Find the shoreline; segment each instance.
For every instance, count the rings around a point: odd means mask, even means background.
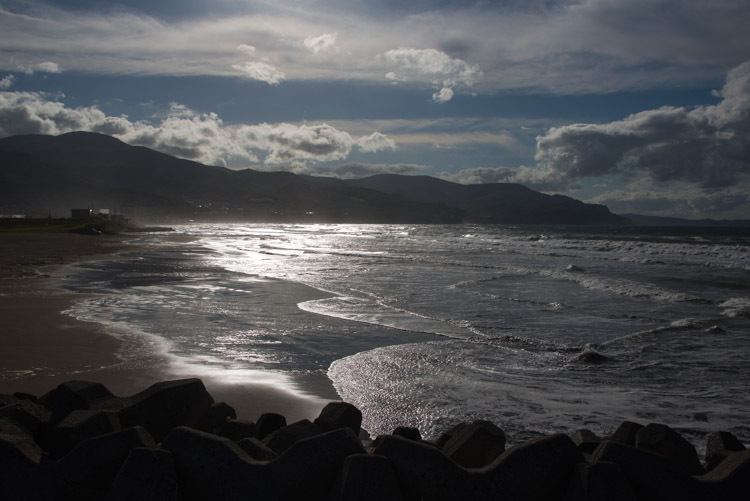
[[[87,296],[56,287],[55,282],[64,276],[66,265],[109,258],[118,254],[142,249],[132,235],[104,236],[87,236],[62,233],[2,233],[0,237],[0,362],[0,393],[24,392],[40,396],[64,382],[71,380],[84,380],[102,383],[118,396],[132,396],[153,384],[170,378],[167,360],[160,354],[147,352],[145,357],[124,360],[118,356],[131,343],[142,343],[137,348],[142,352],[150,347],[145,341],[120,338],[101,324],[76,319],[63,312]],[[223,401],[235,408],[239,417],[255,421],[263,412],[278,412],[293,420],[314,418],[329,401],[289,391],[264,382],[223,383],[217,378],[204,377],[205,385],[218,402]]]

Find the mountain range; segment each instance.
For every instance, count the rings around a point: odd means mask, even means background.
[[[562,224],[630,224],[629,219],[613,214],[603,205],[587,204],[565,196],[543,194],[517,184],[506,183],[462,185],[427,176],[382,175],[350,180],[299,175],[287,172],[263,172],[250,169],[238,170],[212,166],[173,157],[144,147],[132,146],[110,136],[86,132],[73,132],[57,136],[41,135],[19,135],[0,139],[0,213],[22,213],[32,216],[69,215],[72,208],[131,208],[142,221],[214,220],[262,222],[445,223]]]

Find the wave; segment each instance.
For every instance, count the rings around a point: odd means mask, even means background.
[[[332,298],[320,299],[302,302],[297,305],[301,310],[337,318],[376,325],[407,331],[430,334],[458,339],[464,339],[476,334],[468,325],[459,325],[454,321],[430,317],[403,309],[386,305],[379,301],[372,299],[348,296],[337,296]]]

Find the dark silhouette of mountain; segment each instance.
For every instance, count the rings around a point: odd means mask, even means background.
[[[367,178],[348,181],[349,185],[369,188],[426,203],[440,202],[466,212],[468,221],[482,223],[528,224],[629,224],[627,218],[612,214],[604,205],[587,204],[571,198],[559,195],[548,195],[540,193],[518,184],[502,183],[463,185],[425,176],[378,175]]]
[[[0,213],[25,213],[31,215],[68,214],[71,208],[114,208],[133,205],[142,220],[200,220],[425,223],[452,223],[465,222],[555,224],[626,224],[629,220],[612,214],[603,206],[586,204],[567,197],[545,195],[516,184],[461,185],[425,176],[403,176],[387,175],[346,181],[280,172],[261,172],[248,169],[237,171],[180,159],[142,147],[131,146],[109,136],[85,132],[75,132],[58,136],[26,135],[0,139]]]

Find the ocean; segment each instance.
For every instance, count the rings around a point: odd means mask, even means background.
[[[63,283],[67,289],[88,293],[67,314],[106,325],[114,335],[140,339],[139,348],[120,356],[148,364],[150,350],[165,356],[174,375],[205,375],[236,384],[260,380],[302,393],[351,402],[363,411],[363,428],[373,436],[390,432],[397,426],[415,426],[430,440],[458,422],[487,418],[502,428],[512,444],[554,432],[569,432],[585,428],[605,437],[624,420],[669,423],[701,448],[704,434],[719,430],[731,431],[747,444],[750,440],[750,231],[746,229],[619,227],[557,227],[478,225],[374,225],[196,224],[175,227],[174,233],[144,235],[138,240],[145,248],[110,260],[76,264]]]

